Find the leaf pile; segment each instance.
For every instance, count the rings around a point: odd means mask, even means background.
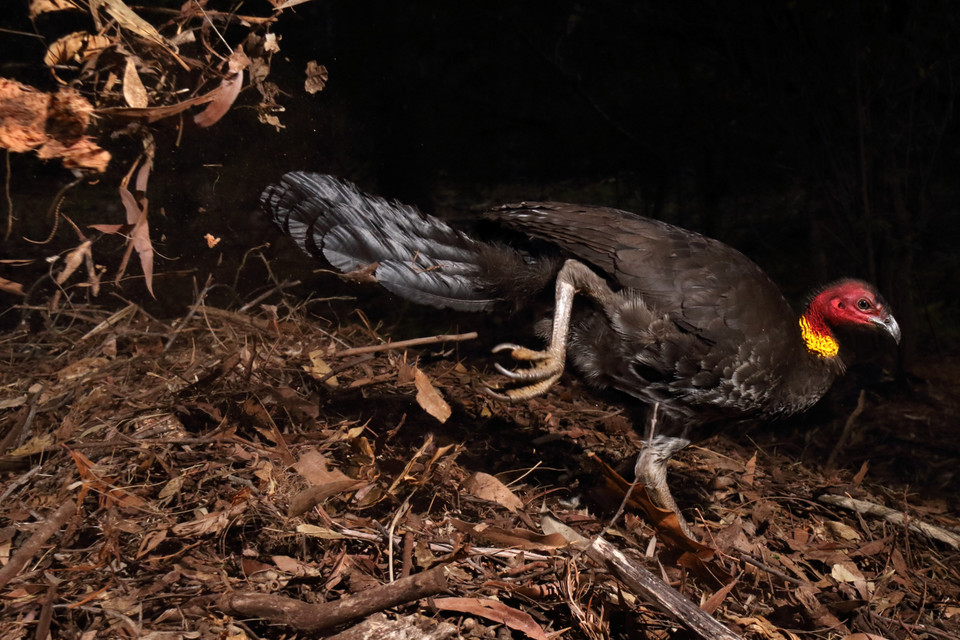
[[[598,460],[630,468],[638,439],[620,409],[599,404],[571,381],[532,402],[506,406],[480,392],[486,374],[469,369],[430,340],[416,350],[388,349],[369,326],[331,326],[300,315],[226,311],[198,304],[188,316],[172,323],[155,320],[134,305],[113,314],[93,306],[62,311],[40,335],[17,330],[0,339],[0,638],[73,637],[215,638],[375,637],[405,630],[411,638],[669,638],[685,627],[636,594],[570,541],[599,535],[743,638],[960,638],[960,555],[957,548],[910,527],[918,522],[949,532],[958,528],[956,505],[928,502],[870,485],[868,472],[825,477],[790,460],[720,439],[679,456],[673,484],[700,488],[680,493],[681,502],[705,510],[696,520],[707,546],[680,547],[666,530],[648,526],[631,511],[608,527],[622,495],[605,489]],[[853,498],[907,512],[900,524],[822,501],[823,497]]]

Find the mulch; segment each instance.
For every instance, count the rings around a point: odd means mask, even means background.
[[[442,338],[399,349],[380,330],[362,322],[336,325],[285,305],[224,311],[200,302],[183,319],[159,320],[133,304],[116,311],[90,306],[30,311],[40,331],[15,330],[0,339],[0,639],[61,637],[214,638],[659,638],[694,637],[903,639],[960,637],[960,507],[956,500],[925,496],[922,488],[886,486],[865,464],[827,471],[743,438],[721,436],[679,454],[670,479],[689,518],[702,533],[702,546],[680,539],[669,518],[643,517],[630,505],[619,518],[615,470],[631,469],[640,439],[621,406],[592,395],[569,375],[543,398],[507,405],[483,393],[490,374],[459,354],[462,343]],[[902,424],[960,407],[943,382],[938,409],[905,403],[888,409],[887,424]],[[692,613],[674,612],[659,599],[677,597],[727,629],[730,635],[695,625]],[[867,412],[884,400],[869,395]],[[629,571],[648,581],[640,588]]]

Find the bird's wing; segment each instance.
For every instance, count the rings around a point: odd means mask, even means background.
[[[616,209],[548,202],[525,203],[501,206],[489,214],[490,218],[533,237],[553,244],[600,269],[622,287],[638,291],[648,306],[709,341],[730,341],[771,331],[781,332],[795,324],[795,316],[778,288],[760,268],[740,252],[718,241],[666,223]]]

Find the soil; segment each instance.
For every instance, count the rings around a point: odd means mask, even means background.
[[[488,396],[487,320],[475,320],[479,341],[438,341],[411,348],[385,348],[394,333],[427,337],[449,329],[430,315],[412,315],[403,329],[385,330],[346,312],[336,321],[308,314],[301,299],[276,292],[256,303],[217,309],[201,297],[177,320],[157,320],[140,307],[51,306],[25,311],[27,322],[0,336],[0,563],[0,637],[294,638],[316,635],[493,638],[696,638],[688,626],[630,588],[613,567],[569,541],[601,535],[667,590],[678,593],[738,635],[754,638],[960,638],[960,527],[955,420],[960,404],[956,367],[933,359],[916,365],[911,380],[856,376],[820,408],[798,421],[721,435],[680,453],[671,467],[671,486],[703,545],[680,539],[674,523],[627,508],[619,518],[615,469],[628,477],[641,442],[623,398],[591,392],[569,373],[542,398],[508,405]],[[850,509],[867,503],[901,513],[886,517]]]

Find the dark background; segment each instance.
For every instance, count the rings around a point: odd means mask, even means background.
[[[276,237],[256,209],[262,187],[291,169],[323,170],[356,181],[364,188],[446,216],[469,218],[502,200],[555,199],[617,206],[693,228],[732,244],[760,263],[797,303],[810,288],[847,275],[875,281],[890,301],[905,332],[904,355],[951,354],[958,346],[958,135],[954,102],[960,82],[960,11],[947,1],[830,3],[781,1],[713,2],[336,2],[316,0],[285,12],[271,29],[282,37],[270,78],[283,90],[280,132],[256,121],[257,92],[247,89],[227,117],[208,131],[187,125],[178,145],[178,122],[156,123],[157,161],[150,187],[152,233],[158,252],[155,308],[179,314],[190,301],[191,286],[165,272],[234,268],[247,248]],[[11,157],[11,195],[22,220],[15,236],[44,237],[50,228],[44,212],[52,193],[70,177],[57,165],[22,155]],[[115,186],[137,151],[121,138],[99,138],[116,156],[109,175],[68,200],[75,214],[100,223],[121,221]],[[42,68],[43,40],[3,35],[13,45],[1,73],[48,90],[56,87]],[[40,249],[15,240],[4,247],[4,255],[38,257],[76,245],[75,237],[61,229],[54,244]],[[302,89],[307,60],[327,66],[330,80],[325,91],[309,97]],[[97,261],[114,268],[123,248],[101,244]],[[32,31],[34,27],[10,10],[2,25]],[[267,3],[247,1],[239,12],[268,14]],[[36,26],[42,36],[67,27],[48,19]],[[216,250],[207,249],[202,237],[207,231],[224,239]],[[144,296],[137,284],[127,284],[124,296]],[[2,272],[8,278],[28,281],[26,271]]]

